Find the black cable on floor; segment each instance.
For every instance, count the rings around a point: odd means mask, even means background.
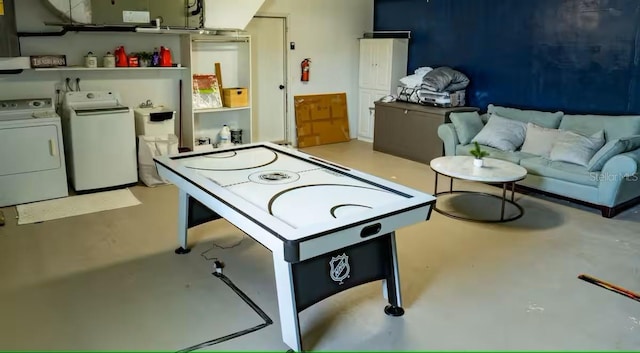
[[[227,277],[220,272],[217,271],[212,274],[221,279],[226,284],[247,304],[262,318],[265,322],[256,326],[221,337],[204,342],[178,351],[179,352],[189,352],[206,347],[227,341],[250,333],[266,327],[273,323],[272,319],[262,310],[243,292]],[[217,269],[222,267],[216,266]]]

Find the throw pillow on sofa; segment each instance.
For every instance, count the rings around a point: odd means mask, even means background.
[[[590,136],[586,136],[570,131],[563,131],[560,136],[554,144],[550,153],[550,159],[554,161],[560,161],[572,163],[587,167],[590,160],[605,143],[604,130],[601,130]]]
[[[565,113],[561,111],[551,112],[547,112],[535,110],[526,110],[509,107],[498,106],[493,104],[489,104],[487,110],[487,114],[497,114],[506,118],[520,121],[526,123],[530,122],[542,127],[551,128],[558,128]]]
[[[477,135],[481,131],[484,126],[479,114],[475,111],[473,112],[454,112],[449,115],[449,118],[454,126],[460,143],[464,145],[469,144],[473,137]]]
[[[620,138],[621,142],[622,140],[626,145],[626,147],[624,152],[627,152],[635,150],[639,148],[640,148],[640,135],[635,135],[631,136]]]
[[[522,145],[525,139],[527,124],[516,120],[504,118],[494,113],[489,118],[487,123],[477,135],[473,138],[471,142],[477,142],[482,145],[493,147],[502,151],[514,151]]]
[[[619,138],[608,142],[591,158],[587,167],[589,171],[600,171],[609,159],[619,154],[635,150],[640,148],[640,135]]]
[[[587,166],[588,171],[592,172],[601,170],[606,162],[612,157],[625,151],[627,144],[626,142],[619,139],[615,139],[608,142],[601,148],[600,148],[590,160]]]
[[[525,139],[521,149],[521,151],[527,153],[549,158],[553,145],[562,133],[561,130],[542,127],[532,123],[528,123],[527,126]]]

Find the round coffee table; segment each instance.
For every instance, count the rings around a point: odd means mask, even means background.
[[[474,157],[468,156],[447,156],[436,158],[430,161],[430,167],[435,173],[435,177],[434,196],[449,194],[458,194],[462,193],[483,195],[493,197],[500,198],[502,202],[500,217],[499,219],[476,219],[459,216],[442,210],[438,208],[436,203],[434,210],[446,216],[458,219],[479,222],[487,222],[491,223],[512,221],[521,217],[524,213],[524,209],[514,201],[515,183],[525,178],[527,174],[527,170],[519,165],[507,161],[491,158],[484,158],[484,165],[481,167],[475,167],[473,163]],[[502,184],[502,196],[482,192],[459,190],[453,190],[453,180],[456,179],[480,182],[490,184]],[[438,179],[439,175],[450,177],[450,185],[448,191],[438,192]],[[505,218],[505,205],[507,202],[515,206],[518,210],[517,214],[511,217]],[[507,188],[509,185],[511,189],[511,196],[509,200],[507,197]]]

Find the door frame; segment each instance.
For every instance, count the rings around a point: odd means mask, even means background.
[[[252,18],[265,18],[282,19],[284,23],[284,27],[283,46],[284,50],[283,55],[284,60],[283,65],[283,76],[284,82],[282,83],[285,87],[284,108],[284,127],[285,129],[284,134],[285,142],[291,145],[295,145],[296,143],[295,135],[291,137],[291,131],[295,131],[295,126],[292,127],[290,123],[289,103],[289,98],[291,94],[289,82],[291,83],[289,65],[289,14],[271,14],[258,12]]]

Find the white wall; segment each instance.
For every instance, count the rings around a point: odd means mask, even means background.
[[[296,42],[296,50],[289,50],[288,62],[289,70],[289,118],[291,135],[290,139],[295,142],[295,116],[293,97],[300,94],[315,94],[341,92],[346,92],[348,106],[351,138],[355,138],[357,134],[358,106],[359,39],[366,32],[373,30],[373,0],[266,0],[257,15],[267,15],[288,16],[288,42]],[[312,59],[310,81],[306,83],[300,81],[300,63],[306,58]]]

